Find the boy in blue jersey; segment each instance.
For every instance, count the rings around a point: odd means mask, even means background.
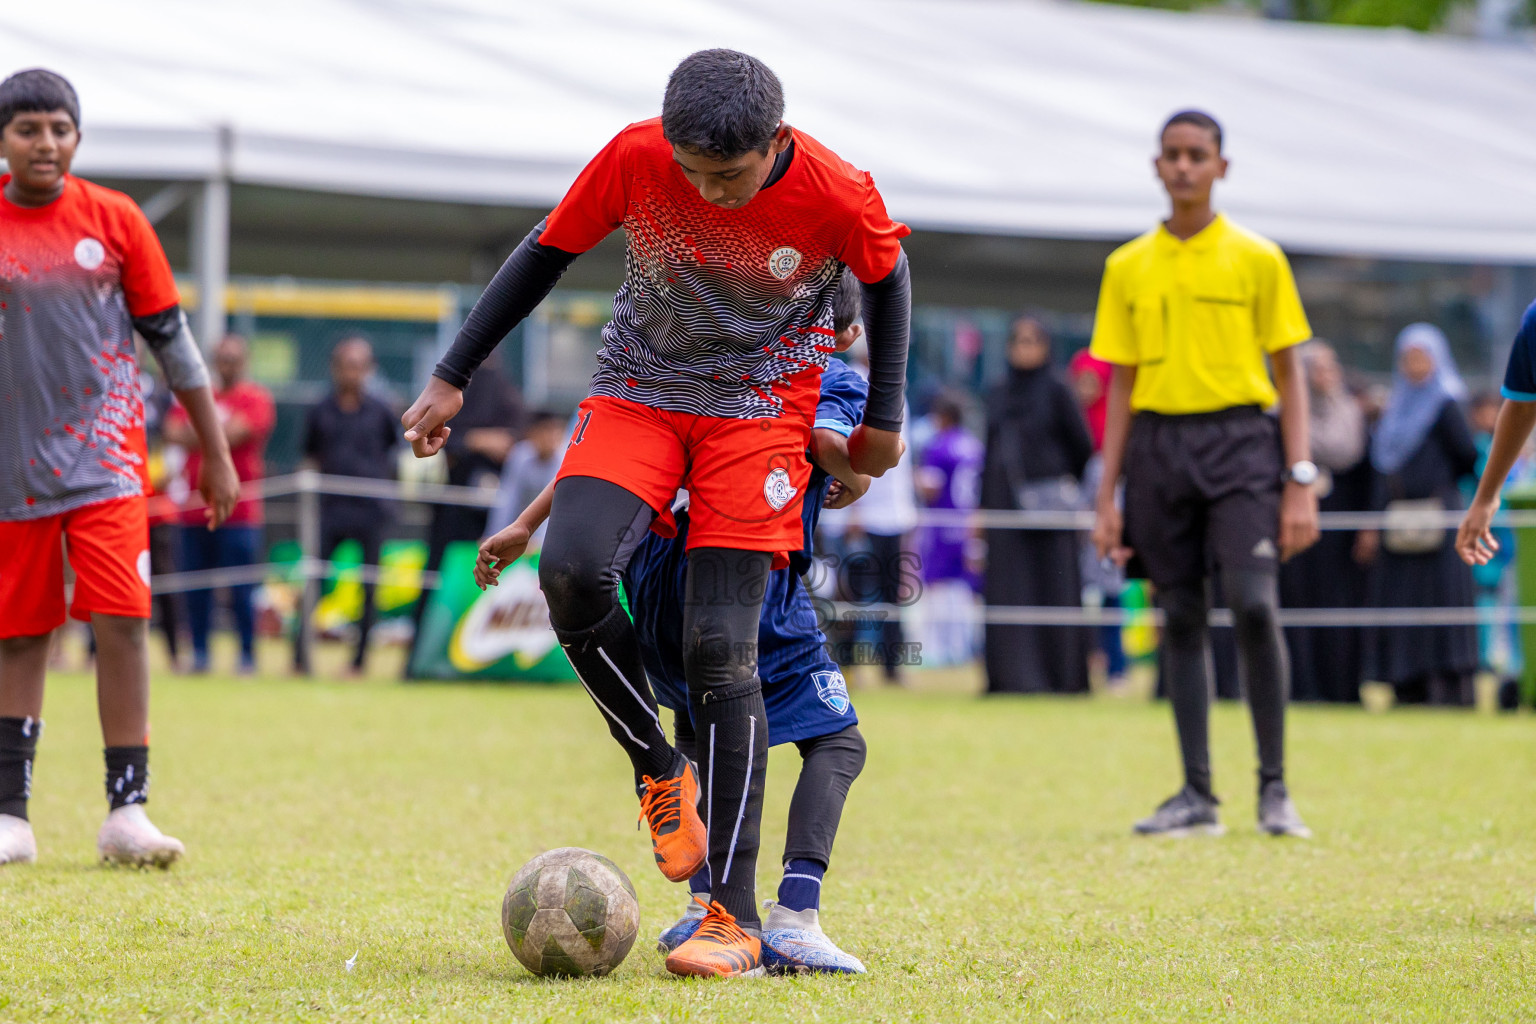
[[[1500,545],[1493,535],[1492,521],[1499,509],[1502,487],[1536,424],[1536,301],[1526,311],[1510,352],[1502,392],[1504,398],[1476,493],[1462,521],[1456,541],[1457,552],[1468,565],[1485,565],[1495,557]]]
[[[843,507],[864,494],[870,479],[851,469],[846,440],[862,418],[868,384],[844,363],[834,360],[823,373],[810,450],[813,469],[802,506],[803,546],[789,555],[790,566],[768,574],[759,625],[757,653],[771,744],[794,743],[804,759],[790,809],[779,896],[765,921],[762,938],[764,964],[774,973],[864,973],[864,965],[832,943],[819,927],[819,896],[847,792],[864,765],[865,747],[844,679],[828,653],[811,598],[800,578],[811,566],[813,532],[822,507]],[[636,550],[622,578],[644,661],[658,703],[674,712],[675,746],[694,762],[710,737],[695,735],[683,670],[683,620],[689,519],[686,494],[672,508],[678,529],[671,539],[650,532]],[[495,585],[499,571],[524,552],[528,538],[548,514],[550,494],[546,491],[510,527],[483,543],[475,575],[480,586]],[[693,900],[680,920],[663,932],[658,945],[666,953],[687,940],[702,922],[712,886],[708,864],[689,879]],[[859,337],[859,290],[852,276],[846,274],[834,301],[835,348],[844,351]],[[709,780],[704,778],[699,810],[706,811]]]

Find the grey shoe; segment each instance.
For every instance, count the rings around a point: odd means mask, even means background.
[[[1162,804],[1153,815],[1138,822],[1132,827],[1136,834],[1178,837],[1197,835],[1220,836],[1226,831],[1219,822],[1214,798],[1207,798],[1187,785]]]
[[[1262,786],[1259,803],[1258,827],[1261,832],[1271,835],[1301,838],[1311,838],[1312,832],[1303,822],[1289,796],[1284,781],[1274,780]]]

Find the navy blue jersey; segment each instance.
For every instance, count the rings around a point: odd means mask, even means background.
[[[812,538],[831,479],[820,467],[814,468],[803,500],[804,548],[790,554],[790,567],[770,572],[763,602],[758,639],[758,672],[763,684],[770,740],[774,745],[837,732],[857,722],[842,675],[827,653],[813,603],[799,578],[811,565]],[[677,512],[677,536],[667,539],[650,532],[636,550],[622,579],[644,659],[658,702],[676,712],[688,713],[687,687],[683,672],[682,629],[686,570],[687,512]],[[867,393],[867,382],[845,364],[834,359],[823,376],[815,426],[848,435],[861,420]]]
[[[1524,314],[1509,357],[1502,392],[1503,397],[1510,400],[1526,402],[1536,401],[1536,302],[1532,302]]]

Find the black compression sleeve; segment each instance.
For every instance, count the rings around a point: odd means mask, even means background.
[[[547,224],[542,220],[521,242],[508,258],[472,308],[453,344],[434,370],[434,375],[462,390],[467,385],[473,373],[507,334],[542,301],[578,254],[541,244],[538,240]]]
[[[182,311],[178,303],[157,313],[132,318],[133,329],[142,336],[148,344],[154,348],[159,348],[173,341],[181,329]]]
[[[910,278],[907,258],[902,251],[893,270],[879,282],[862,285],[862,310],[869,355],[869,392],[862,423],[876,429],[898,432],[902,427],[904,390],[910,334],[911,300]]]

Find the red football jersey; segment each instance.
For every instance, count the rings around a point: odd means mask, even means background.
[[[832,298],[845,265],[862,281],[874,283],[893,271],[907,227],[891,220],[869,173],[857,170],[803,132],[794,131],[795,153],[784,175],[742,207],[728,210],[705,201],[679,168],[657,118],[628,126],[588,164],[549,219],[540,242],[571,252],[585,252],[622,225],[627,237],[626,277],[614,300],[614,318],[607,326],[590,394],[630,400],[665,410],[731,418],[778,417],[786,388],[814,389],[832,350]]]
[[[106,500],[143,494],[148,491],[143,411],[131,317],[159,313],[180,301],[169,265],[151,225],[130,198],[71,175],[58,199],[40,208],[19,207],[0,195],[0,430],[0,520],[34,519]],[[0,175],[0,191],[10,179]]]

